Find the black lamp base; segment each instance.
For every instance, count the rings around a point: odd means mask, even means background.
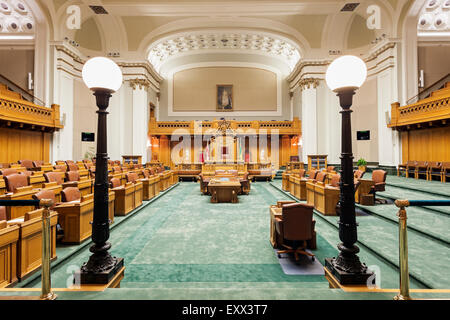
[[[366,268],[361,269],[360,272],[351,273],[343,271],[335,267],[336,263],[336,258],[325,258],[325,266],[332,275],[338,280],[341,285],[360,285],[375,286],[375,277],[373,272]]]
[[[124,265],[124,258],[117,258],[116,262],[113,266],[108,269],[104,270],[100,272],[89,272],[81,270],[79,275],[80,283],[83,284],[108,284],[117,273],[121,270]]]

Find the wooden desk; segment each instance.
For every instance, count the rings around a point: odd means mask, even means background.
[[[359,179],[360,183],[359,187],[355,193],[355,202],[360,204],[363,205],[372,205],[375,203],[372,201],[363,200],[363,196],[366,200],[368,198],[366,197],[369,193],[374,183],[372,180],[364,179]]]
[[[241,187],[240,182],[238,178],[226,178],[228,181],[212,178],[208,184],[208,190],[211,195],[211,203],[227,202],[238,203],[238,198],[237,196],[240,191]]]
[[[279,235],[277,237],[275,222],[275,218],[281,218],[282,214],[282,208],[280,208],[275,205],[274,205],[270,207],[270,242],[273,248],[279,248],[281,247],[282,239]]]
[[[287,191],[289,192],[290,188],[289,184],[290,182],[290,173],[283,172],[282,175],[282,190]]]
[[[4,195],[2,194],[6,193],[6,188],[5,181],[2,175],[0,175],[0,195]]]

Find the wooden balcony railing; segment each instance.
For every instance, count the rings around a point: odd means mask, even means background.
[[[229,120],[230,127],[238,133],[244,134],[248,133],[255,134],[259,134],[260,130],[264,130],[265,133],[270,134],[276,129],[280,135],[297,135],[301,134],[301,121],[296,117],[291,121],[241,121]],[[183,129],[187,130],[189,134],[204,134],[218,128],[220,120],[206,121],[158,121],[154,118],[151,118],[149,122],[149,135],[153,136],[168,135],[174,134],[176,130]]]
[[[387,127],[399,129],[410,128],[413,126],[420,127],[426,123],[430,126],[436,123],[447,124],[450,117],[450,81],[443,88],[433,92],[430,97],[424,99],[412,104],[404,106],[400,106],[398,102],[391,104],[391,121]]]
[[[18,126],[22,128],[27,124],[26,128],[49,131],[57,130],[63,127],[60,123],[60,118],[59,105],[53,104],[51,108],[40,106],[28,101],[22,99],[20,95],[8,90],[5,86],[0,86],[0,121],[5,122],[12,126],[13,123],[18,124]]]

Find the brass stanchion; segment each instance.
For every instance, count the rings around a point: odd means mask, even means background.
[[[397,215],[399,218],[399,254],[400,276],[400,293],[394,297],[394,300],[411,300],[409,292],[409,282],[408,259],[407,229],[407,215],[405,207],[409,206],[409,200],[395,200],[395,205],[400,208]]]
[[[49,209],[53,203],[53,200],[44,199],[40,201],[40,206],[44,207],[42,218],[42,237],[43,241],[42,246],[42,274],[41,272],[42,289],[40,299],[43,300],[53,300],[58,296],[51,291],[51,285],[50,262],[50,247],[51,243],[50,226],[50,211]]]

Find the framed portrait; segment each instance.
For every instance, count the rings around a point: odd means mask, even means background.
[[[233,86],[231,85],[217,85],[217,102],[216,111],[220,112],[229,111],[233,111],[233,102],[234,104],[233,97]]]

